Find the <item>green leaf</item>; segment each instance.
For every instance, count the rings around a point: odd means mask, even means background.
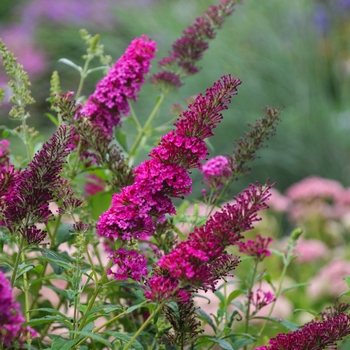
[[[321,319],[320,314],[319,316],[318,312],[315,311],[310,309],[303,309],[297,308],[299,309],[295,309],[293,312],[293,314],[297,313],[298,312],[306,312],[310,314],[316,318]]]
[[[212,318],[203,310],[199,308],[195,310],[199,315],[199,317],[211,326],[214,331],[215,333],[216,331],[216,327],[213,322]]]
[[[78,331],[70,331],[71,334],[77,334],[91,339],[107,346],[109,350],[110,349],[113,349],[113,346],[109,341],[97,334],[91,333],[92,332]]]
[[[251,319],[263,319],[268,320],[274,322],[278,324],[281,324],[289,330],[291,331],[295,331],[301,328],[298,325],[294,323],[283,319],[272,317],[270,317],[256,316]]]
[[[142,301],[142,303],[135,305],[134,305],[130,307],[126,310],[126,314],[133,312],[135,310],[145,306],[145,305]]]
[[[232,345],[234,349],[239,349],[247,345],[254,343],[256,340],[255,338],[251,337],[247,337],[245,338],[241,338],[234,341]]]
[[[127,136],[126,132],[125,132],[120,128],[116,128],[115,135],[115,137],[119,144],[125,152],[128,152]]]
[[[112,197],[112,193],[103,192],[99,192],[89,198],[89,203],[91,207],[91,210],[92,218],[97,221],[101,214],[109,208]]]
[[[233,300],[235,299],[240,295],[245,293],[244,290],[243,290],[237,289],[239,290],[234,290],[236,291],[231,292],[226,301],[226,305],[228,306],[232,301]]]
[[[79,338],[77,339],[70,340],[59,337],[55,337],[52,343],[50,350],[72,350],[70,349],[81,340]]]
[[[57,127],[59,127],[59,122],[55,116],[50,113],[45,113],[44,115],[50,119],[53,124]]]
[[[310,285],[310,283],[308,282],[304,283],[300,283],[294,284],[284,288],[284,290],[283,288],[280,294],[282,294],[290,290],[304,286]]]
[[[82,72],[83,71],[81,67],[77,65],[73,62],[71,60],[64,58],[62,58],[57,61],[65,64],[69,66],[74,68],[75,69],[81,74]]]
[[[55,241],[55,245],[58,246],[62,243],[66,242],[73,237],[72,233],[68,231],[72,229],[72,225],[70,224],[64,223],[60,225],[57,231]]]
[[[214,293],[219,299],[222,304],[225,305],[225,300],[224,296],[221,292],[217,290],[217,291],[214,292]]]
[[[37,247],[32,249],[33,250],[42,252],[42,256],[38,257],[39,259],[44,261],[48,261],[55,272],[57,274],[61,274],[65,269],[69,269],[72,268],[72,263],[71,265],[70,261],[65,258],[63,258],[63,255],[52,251],[45,248],[41,248]]]
[[[52,314],[61,316],[63,318],[61,319],[66,319],[68,320],[67,316],[59,311],[55,309],[51,308],[37,308],[39,309],[35,309],[29,310],[29,312],[42,311],[47,312]]]
[[[132,337],[126,334],[117,332],[115,331],[104,331],[106,332],[102,332],[102,334],[113,336],[117,339],[119,339],[127,343],[128,342],[130,341]],[[132,344],[133,348],[136,350],[144,350],[143,346],[136,340],[134,340]],[[115,342],[115,341],[116,340],[112,341]]]
[[[92,68],[88,70],[87,69],[86,76],[87,76],[92,73],[98,71],[103,71],[109,69],[109,66],[100,66],[98,67]]]
[[[71,328],[71,324],[65,315],[64,317],[57,315],[51,316],[49,315],[41,318],[39,318],[32,319],[29,321],[24,323],[24,325],[34,326],[44,324],[58,322],[64,323],[69,328]]]
[[[15,280],[16,280],[25,273],[33,269],[34,267],[34,265],[30,264],[20,264],[18,268],[17,274]]]
[[[229,350],[234,350],[234,349],[231,344],[229,344],[226,340],[214,337],[208,337],[208,339],[209,339],[213,342],[219,344],[219,345],[222,349]]]

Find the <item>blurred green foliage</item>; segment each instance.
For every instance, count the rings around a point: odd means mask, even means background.
[[[262,109],[267,105],[284,108],[276,136],[268,142],[269,147],[259,152],[260,158],[253,163],[250,175],[236,185],[241,188],[249,182],[263,181],[267,178],[277,182],[277,188],[281,190],[309,175],[315,174],[340,181],[345,185],[350,185],[349,128],[349,73],[343,67],[347,60],[347,43],[338,39],[347,33],[340,20],[326,33],[319,34],[313,20],[316,9],[313,2],[302,0],[267,0],[263,1],[247,0],[241,4],[237,4],[236,12],[229,18],[210,45],[201,63],[202,69],[200,73],[187,79],[184,86],[176,93],[171,94],[162,108],[158,120],[159,124],[169,120],[171,104],[180,101],[185,109],[185,98],[202,92],[222,75],[229,73],[242,79],[243,83],[223,121],[216,130],[216,136],[212,140],[211,156],[231,153],[233,149],[233,140],[242,136],[249,123],[262,116]],[[49,78],[53,70],[59,71],[63,90],[76,90],[79,76],[69,67],[57,62],[63,56],[81,65],[85,48],[77,30],[84,26],[92,34],[99,33],[106,50],[116,61],[133,38],[146,34],[158,43],[158,60],[167,54],[173,41],[180,37],[182,31],[216,1],[177,0],[139,1],[114,1],[111,13],[114,19],[111,23],[99,26],[93,20],[82,23],[53,22],[43,18],[37,26],[35,33],[36,40],[47,54],[48,66],[35,82],[34,95],[39,102],[29,123],[38,127],[43,123],[46,128],[51,124],[44,116],[47,106],[43,101],[49,94]],[[140,119],[145,121],[154,103],[157,94],[148,83],[143,88],[139,102],[133,106]],[[18,13],[18,5],[26,2],[14,1],[1,1],[1,23],[9,17],[3,13]],[[83,92],[87,96],[93,92],[95,83],[102,77],[98,71],[91,78]],[[194,195],[198,195],[202,187],[200,173],[194,173]],[[158,69],[154,61],[152,73]]]

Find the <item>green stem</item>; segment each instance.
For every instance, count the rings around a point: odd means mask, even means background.
[[[282,286],[286,273],[289,263],[287,260],[284,264],[281,276],[278,287],[275,297],[275,300],[271,305],[267,318],[264,323],[262,328],[260,332],[260,337],[261,337],[266,327],[269,320],[267,319],[271,317],[273,311],[277,300],[280,295],[282,287]]]
[[[80,81],[79,84],[75,98],[77,101],[79,97],[80,97],[84,83],[86,76],[87,76],[86,73],[88,69],[89,64],[91,60],[91,58],[87,58],[89,59],[86,59],[83,69],[81,73]]]
[[[31,157],[29,145],[27,134],[26,116],[24,116],[22,122],[22,129],[23,137],[22,139],[24,143],[26,150],[28,161],[32,160],[31,159]]]
[[[282,286],[287,270],[288,267],[293,260],[294,258],[294,254],[293,254],[297,241],[302,233],[303,232],[300,228],[296,228],[292,233],[287,246],[287,251],[283,257],[283,268],[282,272],[277,291],[275,297],[275,302],[271,305],[269,313],[267,317],[271,317],[273,311],[277,300],[280,294],[281,294]],[[261,337],[266,327],[269,320],[267,319],[266,319],[260,332],[260,337]]]
[[[11,286],[13,287],[15,282],[18,269],[21,259],[21,254],[23,249],[24,243],[24,238],[21,234],[20,240],[20,244],[19,245],[17,254],[14,266],[13,272],[11,278]]]
[[[94,292],[90,299],[87,307],[85,311],[85,313],[82,317],[80,321],[80,325],[78,329],[78,331],[80,331],[84,328],[86,321],[86,317],[85,315],[91,310],[103,284],[107,276],[107,273],[113,264],[113,259],[110,259],[110,260],[103,274],[100,279],[96,285]]]
[[[154,317],[163,307],[168,300],[167,299],[160,303],[159,305],[154,311],[142,325],[125,346],[123,349],[124,350],[125,350],[129,349],[132,344],[140,334],[148,325]]]
[[[130,165],[131,165],[133,157],[142,139],[146,133],[146,132],[149,128],[159,109],[166,96],[167,92],[163,92],[160,96],[155,106],[147,120],[143,127],[139,132],[139,133],[130,150],[129,155],[127,160],[129,164]]]
[[[30,320],[29,307],[29,297],[28,276],[26,271],[23,275],[23,288],[24,292],[25,310],[25,314],[26,322],[29,322]],[[31,341],[30,332],[28,332],[27,337],[27,343],[30,348]],[[22,262],[23,261],[25,261],[25,256],[22,250],[21,255]]]
[[[249,322],[250,308],[250,302],[251,304],[250,297],[254,284],[256,275],[257,273],[257,269],[259,261],[260,260],[255,259],[254,263],[255,263],[254,267],[251,281],[249,286],[248,293],[248,302],[246,311],[245,316],[246,317],[245,322],[245,328],[244,333],[248,333]],[[247,349],[247,345],[243,348],[246,350]]]

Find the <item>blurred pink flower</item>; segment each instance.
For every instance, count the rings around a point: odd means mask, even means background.
[[[327,296],[336,297],[341,293],[349,289],[346,283],[343,278],[349,276],[350,276],[350,262],[342,259],[337,259],[332,261],[326,266],[319,270],[318,274],[310,281],[311,284],[308,288],[308,295],[314,298],[318,298],[323,296]]]
[[[99,192],[101,192],[104,190],[105,186],[105,182],[98,176],[94,174],[89,174],[86,176],[87,180],[85,187],[85,191],[87,195],[91,196]]]
[[[285,196],[280,193],[279,191],[274,188],[272,188],[270,192],[271,192],[271,196],[269,202],[269,208],[276,212],[286,212],[290,206],[291,202],[291,200]]]
[[[323,178],[315,176],[310,176],[293,185],[287,189],[286,194],[287,197],[294,201],[308,201],[317,198],[336,200],[338,197],[344,190],[343,186],[337,181]]]
[[[36,77],[34,76],[44,72],[47,66],[45,53],[35,42],[30,32],[23,27],[17,25],[13,25],[6,28],[2,28],[1,33],[1,37],[3,41],[8,48],[15,56],[18,60],[18,63],[22,64],[25,70],[31,78]]]
[[[311,176],[291,186],[286,192],[286,196],[291,200],[291,204],[289,212],[289,217],[291,221],[299,223],[307,221],[314,217],[329,218],[339,218],[339,214],[340,210],[337,207],[336,203],[342,196],[344,192],[343,186],[338,181],[323,178],[315,176]]]
[[[329,250],[325,243],[319,240],[315,239],[310,239],[306,240],[306,239],[299,238],[297,242],[296,248],[296,253],[297,253],[301,254],[297,257],[296,262],[312,262],[319,259],[325,258],[329,255]]]

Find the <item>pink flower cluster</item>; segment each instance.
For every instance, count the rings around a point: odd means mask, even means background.
[[[204,182],[210,187],[217,188],[221,188],[224,183],[230,178],[232,174],[230,162],[228,158],[224,156],[218,156],[209,160],[204,164],[202,168],[202,172],[204,177]]]
[[[282,350],[287,349],[308,350],[315,349],[313,350],[330,349],[336,349],[336,342],[341,340],[350,333],[350,317],[347,313],[346,307],[342,311],[342,303],[337,307],[325,309],[327,310],[320,314],[321,320],[317,318],[306,324],[299,330],[293,331],[287,334],[280,333],[274,338],[270,339],[267,346],[261,346],[254,350]]]
[[[231,97],[237,93],[237,87],[242,82],[229,75],[223,77],[221,81],[216,82],[212,87],[207,89],[205,96],[199,94],[193,104],[189,105],[189,110],[183,112],[175,123],[176,129],[163,136],[159,144],[150,154],[151,159],[145,161],[135,169],[135,178],[133,184],[123,188],[121,192],[113,196],[111,208],[100,216],[97,226],[98,234],[112,240],[120,238],[126,240],[148,236],[154,232],[156,223],[164,220],[166,214],[175,214],[175,209],[169,197],[180,197],[190,193],[192,182],[188,174],[188,170],[200,166],[200,161],[208,155],[204,139],[213,135],[212,130],[222,118],[221,111],[226,109]]]
[[[246,190],[235,198],[235,203],[225,205],[221,211],[217,212],[209,218],[205,225],[196,228],[189,236],[187,240],[179,243],[169,254],[164,256],[158,261],[157,266],[154,270],[154,276],[147,281],[146,286],[147,296],[153,300],[162,300],[169,295],[170,291],[163,286],[161,290],[155,290],[154,285],[154,280],[158,281],[160,276],[166,278],[166,285],[173,286],[179,284],[183,290],[188,292],[195,291],[199,289],[214,291],[216,282],[221,278],[229,275],[239,262],[239,258],[225,252],[225,248],[236,243],[243,237],[239,234],[252,228],[252,223],[259,220],[257,216],[257,211],[267,208],[265,202],[269,197],[269,192],[270,186],[251,185],[248,191]]]
[[[29,334],[31,338],[37,337],[36,332],[30,327],[21,325],[26,321],[22,315],[20,309],[20,305],[13,300],[12,291],[10,283],[4,274],[0,270],[0,343],[9,348],[17,343],[23,344]]]
[[[113,274],[116,280],[126,280],[130,277],[136,281],[140,281],[141,277],[147,275],[147,259],[136,251],[134,250],[128,250],[124,248],[120,248],[115,252],[110,255],[109,258],[112,258],[114,263],[117,267],[117,271],[115,272],[110,268],[108,272],[109,275]]]
[[[111,240],[121,239],[125,241],[133,239],[144,238],[153,234],[156,228],[156,224],[164,221],[166,214],[176,214],[175,210],[170,197],[180,197],[190,193],[192,182],[188,174],[188,169],[200,167],[200,160],[206,159],[207,151],[204,139],[213,135],[212,130],[222,118],[221,110],[227,109],[227,105],[233,95],[237,94],[237,87],[242,82],[229,75],[222,77],[221,81],[214,83],[213,87],[207,89],[205,96],[199,94],[194,103],[188,106],[189,110],[183,112],[175,123],[176,129],[163,136],[158,146],[151,151],[150,155],[151,159],[145,161],[135,168],[135,176],[133,184],[122,189],[121,193],[115,194],[112,199],[112,204],[109,210],[101,215],[97,224],[97,233]]]
[[[260,288],[255,292],[252,292],[250,296],[249,297],[249,301],[255,308],[254,314],[256,313],[264,307],[276,301],[274,294],[269,291],[266,292]]]
[[[94,123],[102,127],[107,134],[112,134],[114,127],[120,124],[122,114],[128,115],[129,111],[128,99],[136,101],[138,97],[138,93],[145,80],[144,75],[148,73],[150,66],[150,60],[155,57],[154,53],[156,50],[156,43],[145,36],[133,40],[125,52],[110,70],[108,74],[98,83],[95,91],[88,99],[86,104],[79,113],[86,116]]]
[[[269,237],[265,238],[261,237],[259,234],[256,236],[256,240],[249,239],[247,242],[239,242],[237,243],[239,247],[239,251],[247,255],[255,257],[256,259],[261,261],[266,257],[270,256],[271,254],[270,250],[267,249],[268,245],[272,242],[272,238]]]

